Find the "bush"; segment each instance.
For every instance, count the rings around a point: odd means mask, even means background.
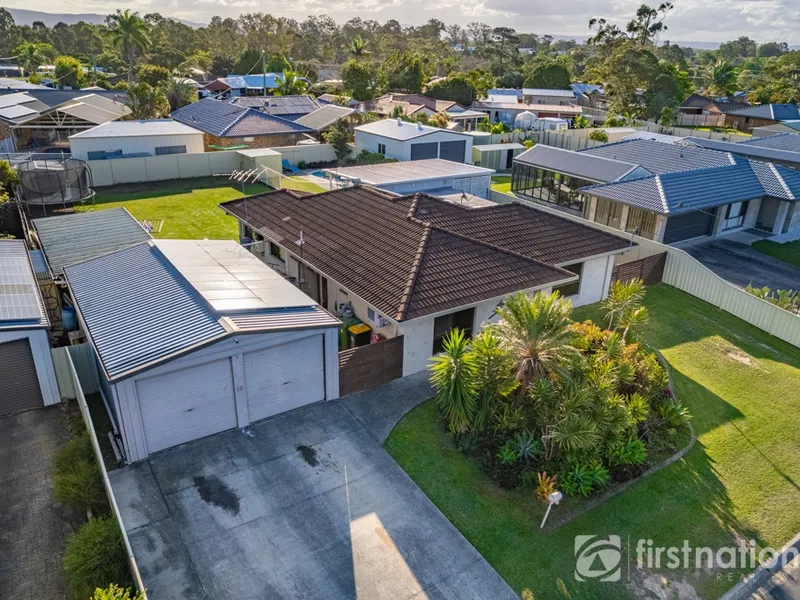
[[[90,511],[94,514],[106,514],[109,509],[101,474],[92,446],[90,437],[88,432],[83,432],[65,443],[54,458],[53,491],[54,499],[72,508],[83,512]]]
[[[359,165],[368,165],[390,163],[398,162],[397,159],[389,158],[377,153],[370,152],[366,150],[362,150],[350,164]]]
[[[590,140],[596,141],[604,143],[609,143],[609,137],[607,133],[603,130],[596,129],[590,132],[588,136]]]
[[[112,584],[107,587],[102,589],[96,589],[90,600],[144,600],[144,594],[138,593],[131,595],[132,591],[128,588],[122,588],[114,584]]]
[[[66,547],[63,558],[63,565],[68,579],[70,598],[81,600],[91,597],[96,589],[108,587],[111,583],[126,588],[132,585],[127,558],[120,530],[116,521],[108,517],[99,517],[91,519],[67,540]]]

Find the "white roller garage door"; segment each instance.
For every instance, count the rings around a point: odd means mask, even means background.
[[[153,452],[222,431],[237,427],[237,420],[231,362],[229,358],[146,379],[137,381],[136,385],[148,453]]]
[[[255,421],[314,402],[325,400],[323,353],[323,335],[314,335],[297,341],[245,354],[244,360],[249,416],[251,422]]]

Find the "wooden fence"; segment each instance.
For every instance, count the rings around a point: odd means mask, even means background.
[[[611,281],[629,281],[633,279],[640,279],[647,285],[652,285],[663,281],[663,276],[668,254],[665,252],[625,263],[618,263],[613,267]]]
[[[800,347],[800,317],[746,292],[723,279],[682,249],[666,245],[575,216],[541,204],[522,200],[512,195],[491,190],[489,199],[495,201],[516,202],[590,226],[631,240],[637,245],[628,252],[615,256],[615,266],[635,262],[645,258],[666,253],[662,281],[667,284],[705,301],[795,346]]]
[[[339,368],[340,396],[344,396],[380,385],[401,377],[403,370],[403,350],[404,346],[403,335],[383,341],[339,352]]]

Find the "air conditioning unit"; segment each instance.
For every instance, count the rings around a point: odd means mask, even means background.
[[[263,254],[264,252],[264,242],[262,241],[255,241],[253,245],[254,251],[258,253]]]

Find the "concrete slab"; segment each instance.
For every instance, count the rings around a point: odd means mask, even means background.
[[[513,592],[392,459],[375,438],[374,426],[398,419],[410,407],[430,396],[426,381],[419,377],[390,384],[354,399],[354,413],[344,401],[314,405],[254,425],[249,432],[227,432],[159,453],[149,460],[151,469],[136,465],[111,482],[124,507],[125,523],[151,597],[167,600],[174,598],[202,598],[247,600],[282,599],[358,600],[423,598],[422,593],[463,600],[515,599]],[[152,507],[141,508],[139,496],[148,489],[161,496],[168,516],[142,525],[147,519],[157,519],[162,513]]]
[[[168,516],[168,510],[152,472],[150,464],[146,460],[124,469],[118,469],[110,472],[109,476],[118,504],[119,509],[127,529],[133,530],[153,522],[161,520]]]

